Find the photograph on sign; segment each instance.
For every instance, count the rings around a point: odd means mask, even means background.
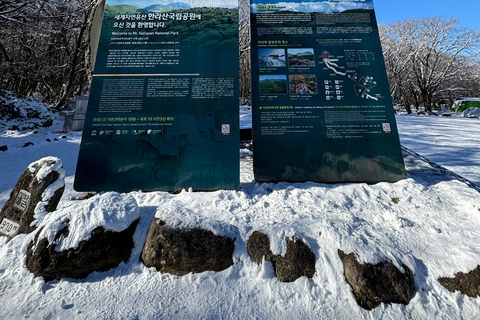
[[[283,49],[259,49],[258,52],[258,66],[261,67],[286,67],[286,61],[285,50]]]
[[[239,184],[239,157],[238,142],[239,138],[238,81],[239,68],[238,55],[238,5],[236,1],[199,1],[177,2],[122,0],[107,0],[103,20],[76,174],[74,188],[79,191],[105,191],[160,190],[171,191],[187,188],[198,190],[235,189]]]
[[[397,181],[406,177],[396,123],[373,4],[372,0],[324,1],[263,1],[251,0],[252,50],[252,70],[252,118],[254,147],[254,172],[256,180],[273,182],[282,181],[312,181],[332,183],[341,182],[364,182]]]

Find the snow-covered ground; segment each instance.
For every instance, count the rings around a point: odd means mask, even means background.
[[[42,278],[37,278],[25,268],[25,252],[32,235],[19,235],[6,244],[6,237],[0,237],[0,319],[318,319],[480,319],[480,299],[450,292],[439,284],[437,277],[450,277],[459,271],[468,272],[480,264],[480,193],[412,156],[406,155],[407,179],[396,183],[363,184],[273,183],[256,183],[253,178],[251,152],[241,150],[241,185],[238,190],[201,193],[184,191],[176,195],[163,192],[131,192],[127,194],[105,193],[101,197],[123,197],[136,200],[140,213],[140,222],[134,235],[135,247],[129,261],[109,271],[94,273],[82,280],[66,279],[46,283]],[[236,237],[233,266],[222,272],[207,272],[180,277],[161,273],[138,262],[150,222],[155,215],[174,221],[182,220],[212,229],[216,232]],[[425,117],[400,115],[398,119],[402,143],[418,153],[474,181],[480,181],[479,164],[480,143],[478,139],[479,119]],[[61,123],[56,122],[52,128],[38,128],[38,133],[9,131],[0,133],[0,146],[8,144],[8,150],[0,153],[0,208],[5,203],[17,179],[30,163],[46,156],[55,156],[62,159],[66,173],[66,190],[59,207],[62,212],[80,210],[82,201],[102,203],[94,200],[79,200],[83,195],[72,190],[76,161],[81,137],[79,132],[60,134]],[[347,253],[355,252],[361,261],[373,263],[390,260],[400,268],[403,263],[414,272],[415,294],[409,305],[382,304],[370,312],[359,307],[343,275],[343,267],[337,254],[338,248]],[[311,280],[303,277],[292,283],[281,283],[275,277],[270,262],[260,266],[251,261],[246,250],[246,242],[255,229],[269,235],[274,253],[285,253],[284,237],[295,235],[307,243],[316,255],[316,274]],[[242,112],[242,121],[248,120],[248,109]],[[27,141],[34,144],[23,148]]]
[[[480,186],[480,120],[476,118],[469,118],[462,116],[462,114],[451,113],[453,117],[419,116],[415,114],[410,115],[402,114],[396,117],[400,136],[401,144],[425,157],[430,160],[445,167],[450,170],[464,177],[474,183]],[[479,111],[480,108],[474,108]]]

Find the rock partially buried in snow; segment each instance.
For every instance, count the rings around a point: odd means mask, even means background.
[[[264,258],[266,262],[267,261],[272,261],[274,256],[270,248],[270,242],[268,236],[258,231],[254,231],[247,241],[247,250],[252,260],[260,265]]]
[[[315,255],[305,243],[298,238],[294,237],[290,240],[287,236],[286,240],[287,244],[287,251],[284,257],[279,255],[274,257],[273,263],[276,276],[282,282],[292,282],[303,276],[311,278],[315,275]]]
[[[307,245],[298,238],[293,237],[291,241],[288,237],[285,239],[287,243],[287,251],[285,256],[278,255],[274,255],[270,249],[270,242],[267,235],[257,231],[255,231],[250,237],[247,243],[247,251],[254,262],[261,263],[264,258],[267,261],[271,261],[276,275],[279,281],[284,282],[292,282],[303,276],[311,278],[315,275],[315,255]]]
[[[106,193],[43,216],[38,216],[39,231],[34,240],[28,245],[26,264],[27,268],[37,276],[43,276],[46,281],[70,277],[75,278],[83,278],[95,271],[105,271],[117,266],[123,261],[128,261],[134,245],[133,236],[138,223],[140,214],[138,206],[134,198],[130,195],[122,195],[115,193]]]
[[[358,304],[365,309],[370,310],[382,303],[399,303],[407,305],[413,297],[414,287],[413,275],[409,268],[404,265],[405,274],[401,273],[391,262],[385,262],[374,265],[368,263],[362,264],[356,261],[354,253],[346,254],[340,250],[337,251],[344,266],[344,270],[345,278],[352,288]]]
[[[141,255],[141,259],[147,267],[154,267],[159,271],[181,276],[191,272],[196,273],[200,273],[206,271],[222,271],[233,265],[232,255],[233,255],[235,239],[214,234],[213,232],[199,228],[176,228],[166,225],[164,221],[158,218],[154,218],[150,226],[147,236],[146,242]]]
[[[480,265],[474,270],[467,273],[460,272],[453,278],[440,278],[438,279],[441,284],[451,292],[459,291],[464,294],[474,298],[480,296]]]
[[[64,181],[65,173],[62,162],[59,158],[53,157],[45,157],[33,163],[22,173],[10,195],[9,199],[5,204],[0,213],[0,235],[5,235],[12,237],[20,233],[30,233],[36,228],[32,223],[36,214],[44,214],[55,210],[63,194],[65,185]]]

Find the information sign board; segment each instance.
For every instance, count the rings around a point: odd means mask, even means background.
[[[238,5],[236,0],[172,2],[140,0],[107,0],[105,9],[76,174],[74,188],[80,191],[176,190],[190,187],[197,190],[233,189],[239,185],[238,60]]]
[[[254,172],[256,181],[312,181],[332,183],[337,182],[362,182],[397,181],[406,177],[404,165],[373,5],[372,0],[357,0],[277,1],[251,0],[252,48],[252,96],[254,155]]]

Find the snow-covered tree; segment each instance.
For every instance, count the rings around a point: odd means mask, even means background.
[[[251,75],[250,52],[251,35],[250,30],[250,0],[239,0],[239,40],[240,62],[240,103],[246,103],[251,102]]]
[[[92,8],[97,4],[99,0],[2,0],[0,4],[0,72],[3,76],[0,80],[0,88],[24,95],[30,95],[39,91],[44,97],[46,102],[56,105],[57,110],[63,108],[68,98],[80,94],[87,83],[84,54],[86,44],[85,39],[85,34],[88,30]]]
[[[411,104],[418,107],[421,103],[428,112],[465,91],[474,82],[479,80],[475,72],[471,72],[472,68],[478,71],[472,63],[471,58],[480,43],[480,35],[479,31],[459,27],[459,19],[447,19],[443,17],[432,17],[405,21],[381,26],[381,38],[386,61],[387,69],[392,88],[392,95],[396,103],[400,103],[406,106],[408,112]],[[471,93],[479,96],[479,91]]]

